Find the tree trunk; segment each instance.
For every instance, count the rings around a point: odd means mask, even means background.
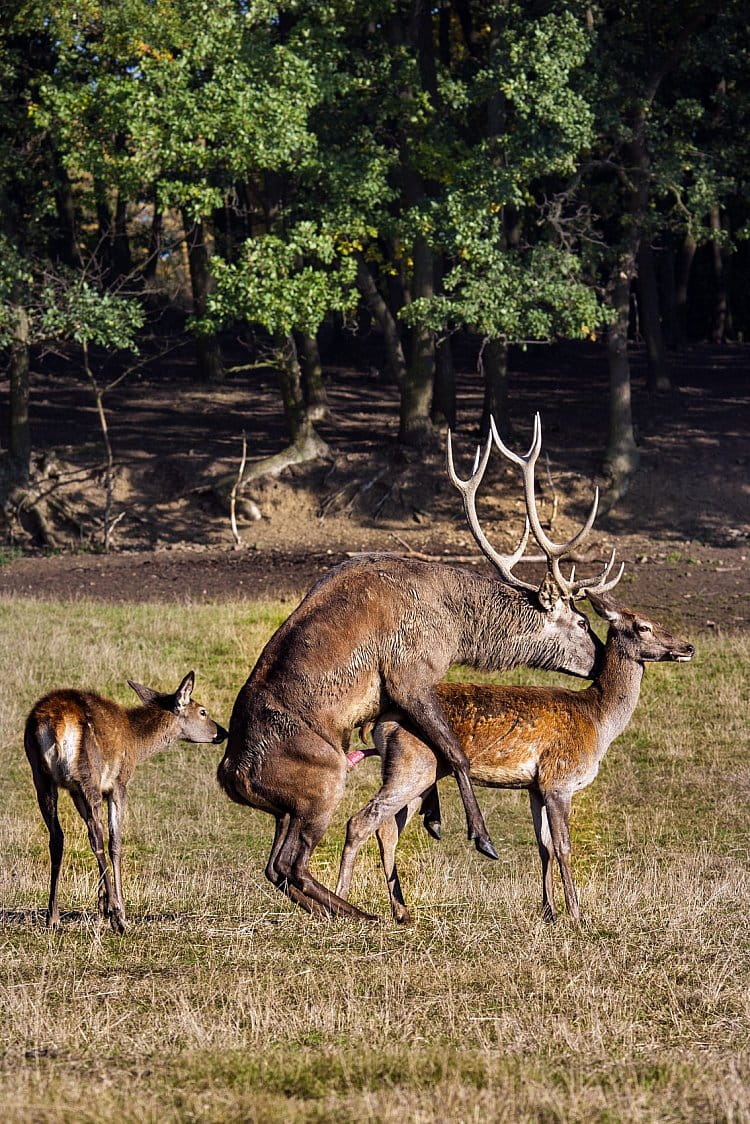
[[[486,439],[490,431],[490,417],[494,418],[499,433],[502,439],[507,442],[513,436],[508,407],[508,345],[505,340],[497,338],[484,340],[478,362],[483,381],[484,396],[480,431],[482,439]]]
[[[17,482],[27,482],[30,474],[31,442],[29,419],[29,395],[30,389],[29,368],[29,321],[25,307],[17,304],[9,361],[9,428],[8,443],[13,475]]]
[[[55,158],[58,181],[58,185],[55,190],[55,199],[57,215],[57,229],[52,248],[52,256],[73,269],[81,268],[81,257],[77,237],[77,227],[74,201],[69,178],[56,153]]]
[[[187,213],[183,210],[183,222],[186,239],[193,300],[193,313],[196,319],[201,319],[206,315],[212,282],[209,266],[209,255],[205,237],[204,225],[201,220],[192,220]],[[224,374],[218,339],[214,333],[196,335],[196,364],[200,380],[207,383],[218,383],[223,381]]]
[[[431,412],[432,422],[439,425],[446,425],[454,430],[456,426],[456,382],[451,341],[449,336],[436,343],[435,360],[435,381]]]
[[[696,241],[688,231],[684,237],[676,262],[675,291],[675,314],[677,347],[682,348],[687,345],[687,328],[688,318],[687,305],[690,275],[696,250]]]
[[[435,370],[435,345],[434,332],[423,325],[416,325],[413,332],[411,361],[401,392],[399,442],[411,446],[420,446],[429,440],[433,432],[430,416],[430,411]],[[414,266],[412,291],[414,298],[427,298],[433,296],[433,253],[425,239],[419,236],[415,241],[413,251]]]
[[[118,192],[115,209],[114,228],[112,246],[114,277],[115,283],[120,282],[129,277],[133,269],[131,252],[127,226],[127,200]]]
[[[710,219],[711,228],[715,236],[711,243],[712,261],[716,286],[712,322],[711,337],[714,344],[725,343],[728,313],[728,296],[724,256],[719,236],[722,230],[722,222],[719,206],[711,208]]]
[[[292,335],[277,337],[274,342],[279,359],[280,384],[285,418],[291,443],[303,440],[312,427],[312,423],[306,408],[302,380],[302,372],[294,339]]]
[[[304,402],[310,421],[320,421],[326,419],[329,415],[329,408],[326,390],[324,384],[322,366],[317,338],[313,335],[299,333],[296,339],[302,374],[302,387]]]
[[[672,387],[660,312],[658,286],[653,252],[648,235],[641,238],[638,255],[638,269],[641,321],[646,343],[648,366],[648,390],[653,393],[670,391]]]
[[[357,275],[356,282],[371,315],[382,331],[386,361],[386,374],[400,388],[406,380],[406,362],[398,323],[389,306],[379,291],[369,268],[361,255],[357,255]]]
[[[609,423],[608,440],[604,458],[603,468],[611,483],[606,500],[609,507],[626,492],[629,479],[638,467],[639,455],[635,440],[632,417],[631,382],[627,345],[630,297],[630,282],[633,271],[622,259],[616,267],[617,273],[612,292],[612,306],[616,317],[609,326],[607,334],[607,351],[609,370]]]
[[[163,219],[163,212],[154,205],[150,232],[148,254],[144,267],[143,274],[144,281],[147,286],[153,286],[156,277],[162,241]]]

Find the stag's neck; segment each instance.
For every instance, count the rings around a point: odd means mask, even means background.
[[[502,582],[471,573],[461,572],[462,577],[458,585],[454,610],[458,621],[457,648],[453,662],[460,663],[482,670],[500,670],[524,664],[540,668],[555,667],[555,654],[548,641],[543,641],[539,628],[540,613],[535,607],[529,595]]]
[[[169,747],[175,740],[175,725],[172,716],[166,711],[160,710],[155,707],[137,707],[128,712],[132,734],[132,742],[135,759],[140,761]]]
[[[605,646],[600,674],[586,693],[591,699],[596,712],[600,729],[606,732],[607,744],[622,733],[629,722],[638,702],[644,671],[644,664],[627,656],[623,649],[620,636],[611,628]]]

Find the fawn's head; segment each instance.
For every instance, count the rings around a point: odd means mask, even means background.
[[[659,662],[663,661],[688,662],[693,658],[695,651],[693,645],[675,638],[660,625],[644,615],[617,605],[608,598],[589,593],[589,600],[596,613],[609,623],[610,629],[615,631],[621,646],[629,658],[639,662]]]
[[[174,693],[163,694],[149,687],[128,680],[129,685],[147,707],[154,707],[174,716],[179,731],[176,735],[176,739],[197,743],[219,743],[226,739],[228,732],[211,718],[204,707],[192,698],[195,680],[194,672],[190,671],[184,678]]]

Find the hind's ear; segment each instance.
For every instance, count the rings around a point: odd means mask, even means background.
[[[595,595],[594,593],[586,591],[589,602],[597,614],[603,619],[611,623],[617,623],[621,618],[621,614],[616,605],[610,599],[603,595]]]
[[[177,712],[183,709],[190,703],[195,681],[195,674],[191,670],[183,679],[175,694],[175,704]]]
[[[127,680],[128,684],[145,705],[153,705],[159,699],[159,693],[153,689],[130,680]]]

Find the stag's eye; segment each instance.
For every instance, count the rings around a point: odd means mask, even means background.
[[[650,633],[653,631],[650,625],[643,623],[637,623],[635,627],[637,632],[641,634]]]
[[[578,622],[578,626],[583,630],[587,630],[589,626],[588,627],[588,622],[585,618],[581,618]]]

